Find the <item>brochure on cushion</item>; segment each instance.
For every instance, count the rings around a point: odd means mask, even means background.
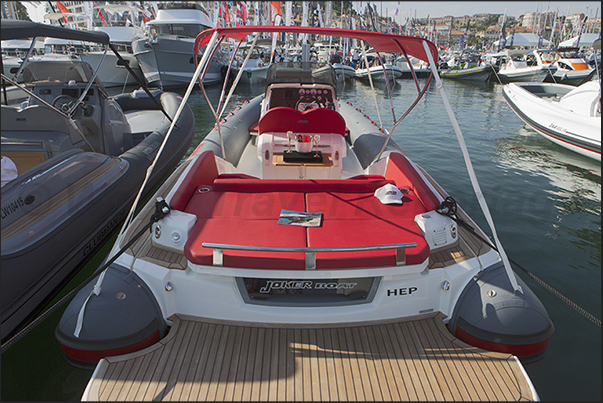
[[[308,227],[317,227],[321,225],[322,213],[314,213],[295,211],[287,210],[283,209],[278,220],[278,224],[287,225],[292,225]]]

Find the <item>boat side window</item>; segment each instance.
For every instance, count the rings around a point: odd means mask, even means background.
[[[195,38],[197,34],[209,28],[201,24],[160,24],[153,26],[156,30],[157,34],[168,34],[180,36],[180,37]]]

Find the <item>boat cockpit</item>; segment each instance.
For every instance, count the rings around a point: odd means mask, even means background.
[[[110,99],[102,83],[97,78],[90,86],[90,80],[94,78],[92,68],[88,63],[74,60],[58,61],[29,61],[23,69],[24,86],[30,91],[29,97],[18,104],[2,105],[2,153],[14,161],[19,172],[24,172],[51,158],[71,149],[101,152],[108,155],[117,155],[134,145],[131,136],[122,135],[132,131],[117,101]]]
[[[261,106],[260,118],[258,122],[257,155],[262,164],[261,174],[263,179],[342,179],[342,160],[347,153],[345,120],[338,111],[336,88],[336,74],[332,67],[317,69],[315,63],[289,63],[275,63],[268,69],[266,90]]]

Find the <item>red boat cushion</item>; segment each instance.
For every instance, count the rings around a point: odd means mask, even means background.
[[[259,193],[245,192],[218,192],[212,189],[212,191],[203,193],[197,192],[192,198],[184,211],[196,215],[198,219],[209,218],[233,219],[246,220],[277,220],[280,214],[282,209],[298,211],[304,211],[304,193],[300,192],[263,192]]]
[[[430,250],[420,230],[414,221],[414,217],[394,219],[381,218],[366,220],[359,219],[345,220],[324,220],[322,227],[308,227],[308,247],[349,247],[371,245],[387,245],[403,243],[417,243],[416,247],[406,248],[406,265],[419,264],[429,257]],[[394,266],[396,262],[394,249],[383,250],[348,252],[316,252],[317,269],[342,269],[354,267],[369,267]]]
[[[259,179],[251,177],[246,178],[225,176],[221,174],[213,183],[213,191],[260,192],[288,191],[301,192],[327,192],[331,191],[360,193],[361,192],[373,192],[378,188],[388,183],[393,183],[393,180],[386,180],[383,176],[377,175],[363,175],[343,180],[317,179],[318,180],[308,179],[295,180],[281,179]]]
[[[184,248],[184,254],[188,260],[195,264],[204,265],[212,265],[213,257],[213,249],[203,247],[202,242],[221,243],[235,245],[282,247],[306,247],[306,232],[304,227],[278,224],[276,219],[270,220],[250,220],[244,219],[201,219],[197,221]],[[305,269],[305,254],[301,252],[262,252],[223,250],[223,266],[233,267],[271,269]]]
[[[173,196],[170,202],[170,208],[181,211],[183,211],[191,198],[198,188],[204,186],[211,186],[214,181],[218,176],[218,172],[213,151],[209,150],[199,155],[193,164],[191,168]]]
[[[292,108],[280,106],[269,110],[259,119],[259,134],[267,132],[279,132],[283,133],[290,131],[297,133],[308,133],[312,134],[329,133],[337,133],[345,136],[346,123],[343,117],[338,112],[328,108],[315,108],[302,112]]]
[[[386,169],[385,178],[394,180],[398,188],[406,188],[414,191],[417,196],[426,209],[426,211],[430,211],[439,207],[440,201],[428,186],[406,157],[397,153],[390,153],[389,160]]]
[[[405,195],[403,205],[383,205],[374,195],[374,190],[386,183],[392,183],[382,177],[369,175],[342,180],[261,180],[245,175],[219,175],[210,191],[203,193],[196,192],[191,198],[185,211],[196,215],[198,219],[185,247],[185,255],[193,264],[212,265],[212,250],[202,246],[203,242],[253,246],[322,247],[378,245],[416,242],[417,247],[407,249],[407,264],[416,264],[424,261],[429,254],[429,248],[414,220],[415,215],[426,211],[413,190]],[[224,250],[224,265],[233,267],[287,269],[305,269],[304,252],[289,252],[285,253],[238,251]],[[395,249],[380,251],[346,252],[331,252],[317,253],[317,268],[337,268],[391,266],[395,264]],[[323,218],[321,227],[305,227],[277,224],[282,209],[323,213]]]
[[[324,212],[330,219],[347,220],[355,219],[362,220],[379,219],[384,218],[388,219],[411,218],[427,211],[413,191],[411,191],[403,195],[403,204],[383,204],[375,197],[373,192],[369,193],[347,193],[339,192],[317,193],[306,193],[306,200],[307,211],[312,212]]]

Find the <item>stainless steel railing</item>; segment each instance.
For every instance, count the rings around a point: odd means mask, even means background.
[[[231,250],[254,251],[277,252],[305,252],[305,270],[316,270],[316,252],[340,252],[363,251],[395,249],[396,253],[396,266],[401,266],[406,264],[406,248],[413,247],[417,247],[416,243],[409,243],[382,245],[377,245],[350,247],[321,247],[317,248],[303,247],[298,248],[294,247],[269,247],[257,246],[235,245],[212,243],[204,242],[201,246],[213,249],[213,266],[223,266],[223,249]]]

